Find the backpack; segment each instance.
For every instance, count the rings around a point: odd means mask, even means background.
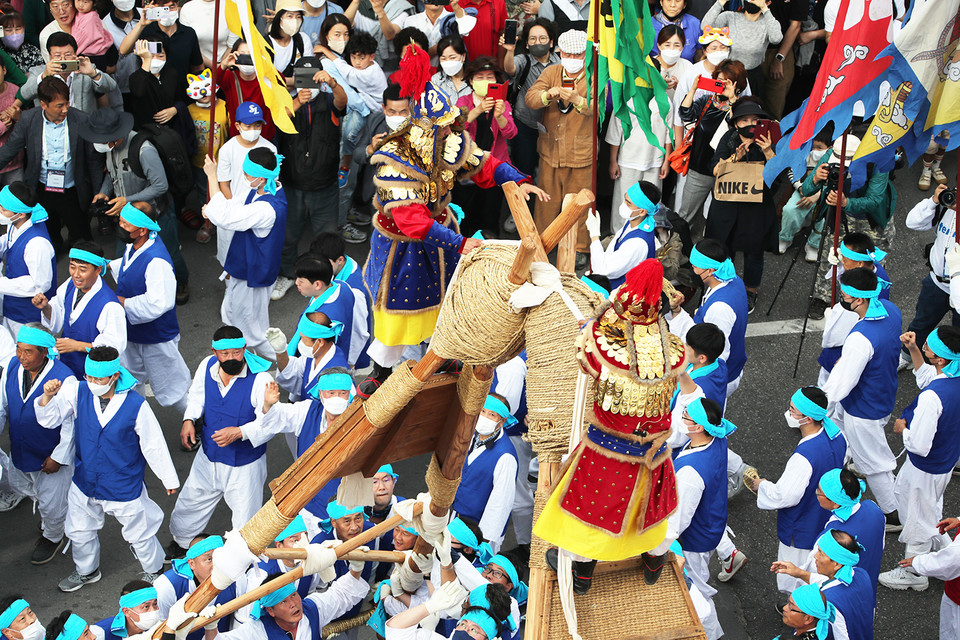
[[[140,151],[144,141],[149,141],[157,150],[163,165],[168,183],[168,192],[178,200],[182,200],[195,189],[192,160],[188,155],[180,135],[171,127],[154,123],[145,123],[138,128],[138,132],[131,141],[127,159],[134,174],[141,178],[147,178],[140,162]]]
[[[532,56],[527,56],[527,63],[520,72],[514,78],[508,87],[507,102],[509,102],[514,110],[516,110],[517,99],[520,97],[519,93],[523,85],[526,81],[529,75],[533,62]]]

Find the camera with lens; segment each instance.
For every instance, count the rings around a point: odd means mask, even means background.
[[[955,188],[949,188],[941,192],[937,198],[937,202],[942,206],[949,207],[953,207],[956,205],[957,195],[957,189]]]
[[[108,210],[109,210],[113,207],[108,200],[99,200],[90,204],[89,211],[92,216],[105,216]]]
[[[828,191],[834,191],[838,190],[840,177],[840,166],[836,164],[829,164],[828,168],[827,187]]]

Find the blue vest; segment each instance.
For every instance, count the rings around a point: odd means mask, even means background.
[[[864,549],[860,553],[860,561],[857,566],[867,572],[873,585],[873,591],[875,596],[885,540],[885,516],[876,503],[871,500],[862,500],[856,511],[844,523],[834,518],[826,524],[824,531],[834,529],[845,531],[854,536]]]
[[[460,482],[452,508],[460,515],[479,522],[482,517],[493,490],[493,480],[496,464],[502,456],[507,455],[517,458],[515,449],[507,434],[501,434],[490,449],[484,448],[471,464],[469,460],[469,452],[464,464]],[[504,524],[504,533],[507,528]]]
[[[304,599],[302,603],[303,614],[309,623],[311,640],[321,640],[322,626],[319,619],[319,614],[317,606],[314,602]],[[260,619],[266,633],[268,640],[290,640],[290,636],[277,625],[270,613],[264,612]]]
[[[76,321],[71,323],[70,318],[77,290],[72,279],[68,279],[63,301],[64,305],[64,316],[62,336],[82,342],[92,343],[100,334],[97,324],[103,309],[105,305],[111,302],[119,302],[116,293],[101,280],[101,288],[94,294],[86,294],[87,299],[86,304]],[[81,351],[60,354],[60,358],[70,369],[79,380],[85,379],[84,365],[86,358],[86,353]]]
[[[94,405],[99,399],[90,392],[85,381],[78,382],[77,398],[77,412],[75,423],[76,466],[73,479],[74,483],[88,498],[126,502],[139,498],[143,490],[146,461],[141,452],[139,437],[135,431],[137,416],[144,398],[132,390],[123,395],[121,406],[105,426],[101,427]]]
[[[162,574],[171,584],[178,600],[188,593],[191,580],[171,569]],[[237,597],[236,586],[235,582],[226,589],[220,592],[211,605],[226,604]],[[225,632],[229,631],[234,620],[234,613],[222,618],[218,621],[217,626],[219,632]],[[204,634],[204,630],[200,629],[187,635],[187,640],[203,640]]]
[[[818,364],[827,371],[831,372],[836,362],[841,357],[842,346],[837,346],[823,348],[818,359]],[[881,265],[877,264],[875,267],[875,272],[878,277],[888,282],[890,281],[887,273]],[[890,299],[890,287],[882,288],[879,299],[889,301]]]
[[[311,399],[307,391],[316,383],[317,377],[310,378],[314,360],[311,356],[311,358],[306,358],[304,368],[300,391],[300,399],[304,400]],[[321,367],[317,375],[328,369],[336,367],[341,367],[350,369],[345,355],[337,345],[333,345],[333,354],[326,364]]]
[[[799,444],[794,452],[805,458],[812,467],[812,475],[799,502],[795,506],[779,509],[777,513],[777,532],[779,541],[785,545],[808,550],[812,549],[823,528],[830,516],[829,512],[821,508],[817,499],[816,492],[820,478],[827,472],[833,469],[842,467],[846,449],[846,441],[842,434],[832,441],[822,429],[816,436]]]
[[[109,617],[109,618],[96,622],[94,626],[98,627],[103,633],[103,640],[123,640],[125,639],[114,634],[111,628],[113,617]]]
[[[311,312],[321,312],[325,314],[331,319],[343,323],[342,332],[336,341],[336,345],[345,356],[349,357],[353,323],[354,303],[353,291],[346,285],[335,280],[333,284],[338,286],[336,297],[333,301],[325,301],[317,305],[312,300],[307,306],[301,317]]]
[[[714,438],[710,444],[703,447],[691,448],[688,441],[674,461],[674,467],[677,472],[686,467],[692,467],[703,480],[705,488],[689,526],[679,536],[679,541],[685,550],[699,553],[712,551],[717,547],[725,530],[727,519],[727,443],[725,438]]]
[[[895,404],[897,387],[897,369],[900,353],[901,314],[897,307],[888,301],[882,301],[889,315],[885,318],[872,320],[861,319],[854,327],[850,334],[857,332],[867,338],[873,347],[874,354],[865,367],[856,386],[841,402],[844,411],[856,417],[873,420],[884,418],[892,413]]]
[[[240,467],[260,459],[265,453],[267,444],[254,448],[249,441],[238,440],[222,448],[213,439],[213,434],[221,428],[239,426],[254,421],[256,408],[250,404],[250,396],[257,376],[248,369],[245,377],[233,377],[231,388],[222,397],[218,384],[209,373],[216,361],[216,356],[211,356],[206,363],[207,372],[204,379],[204,427],[201,432],[201,440],[204,453],[211,462],[218,462],[233,467]]]
[[[311,446],[320,435],[323,422],[323,409],[321,401],[311,399],[309,409],[303,425],[297,439],[297,454],[298,458]],[[334,478],[321,488],[305,506],[308,511],[320,519],[327,519],[327,506],[331,498],[336,495],[340,482],[340,478]]]
[[[924,391],[932,391],[939,397],[942,407],[942,412],[939,418],[931,449],[926,456],[921,456],[907,450],[907,454],[912,464],[922,471],[932,474],[942,474],[951,472],[960,457],[960,403],[957,398],[960,393],[960,378],[948,378],[932,380]],[[904,411],[901,417],[906,420],[909,429],[919,400],[919,394]]]
[[[337,560],[334,565],[337,579],[347,574],[349,570],[349,565],[347,561],[341,560]],[[326,541],[335,539],[335,532],[322,531],[312,539],[310,543],[321,543]],[[355,616],[359,613],[363,603],[361,601],[345,613],[335,620],[342,620]],[[375,562],[369,562],[364,565],[364,568],[361,573],[361,579],[369,582],[372,574]],[[372,550],[380,550],[380,538],[376,538],[366,545]],[[362,528],[362,532],[367,531],[375,526],[372,522],[365,520]],[[289,640],[288,636],[285,640]]]
[[[275,195],[265,194],[257,198],[257,202],[266,202],[272,207],[276,215],[273,226],[265,237],[258,237],[251,229],[234,232],[223,269],[232,277],[247,281],[248,287],[261,287],[272,286],[280,271],[280,259],[285,236],[287,209],[285,193],[281,187]],[[252,202],[256,192],[252,191],[248,194],[245,205]]]
[[[303,600],[308,595],[313,592],[314,581],[314,576],[307,576],[295,581],[297,591]],[[270,559],[259,563],[259,568],[269,576],[273,574],[282,572],[280,566],[279,561],[275,559]]]
[[[745,287],[741,278],[735,277],[724,285],[714,290],[705,301],[697,310],[694,316],[694,322],[698,324],[705,322],[705,318],[708,310],[711,305],[718,302],[725,302],[734,312],[737,317],[730,335],[725,336],[729,346],[729,355],[726,361],[727,371],[727,381],[731,382],[741,375],[747,359],[745,348],[745,335],[748,318],[748,306]]]
[[[343,275],[343,268],[337,277],[337,281],[344,282],[360,296],[363,298],[367,311],[367,327],[369,335],[373,337],[373,328],[372,326],[373,318],[371,302],[371,298],[368,294],[366,286],[363,280],[362,268],[357,264],[352,272],[347,276],[345,280],[339,277]],[[356,364],[356,369],[362,369],[370,365],[370,360],[367,354],[367,344],[358,357]]]
[[[821,589],[827,601],[833,604],[843,616],[845,621],[849,640],[873,640],[875,598],[868,574],[861,569],[855,567],[853,580],[847,585],[835,579],[827,581],[822,585]]]
[[[638,227],[629,230],[625,233],[621,232],[615,240],[614,251],[619,250],[626,241],[635,238],[637,238],[645,242],[647,249],[646,258],[653,258],[656,254],[654,239],[654,232],[645,232]],[[625,275],[615,278],[609,278],[610,282],[611,290],[615,289],[620,286],[625,282]]]
[[[147,287],[145,271],[150,262],[155,259],[160,259],[173,266],[168,252],[162,243],[156,237],[134,262],[128,264],[126,254],[122,257],[117,279],[116,296],[127,298],[145,294]],[[175,306],[151,321],[140,324],[132,324],[127,317],[127,334],[128,342],[138,344],[157,344],[170,341],[180,335]]]
[[[29,271],[24,259],[24,252],[27,244],[35,237],[41,237],[50,245],[50,239],[45,225],[38,223],[30,226],[22,232],[7,250],[4,259],[4,276],[11,279],[29,275]],[[31,303],[32,297],[16,297],[9,294],[3,295],[2,312],[3,316],[19,323],[41,322],[41,312]],[[52,265],[52,272],[51,284],[44,293],[49,301],[56,295],[56,256],[51,259]]]
[[[15,467],[22,472],[31,472],[40,471],[43,463],[60,443],[60,427],[53,429],[45,429],[38,424],[35,413],[34,400],[43,393],[43,386],[45,382],[52,379],[63,380],[72,375],[68,368],[57,359],[53,359],[53,365],[47,373],[34,382],[26,402],[21,397],[20,361],[14,356],[7,367],[7,379],[5,389],[7,400],[7,412],[9,423],[11,447],[11,456]]]
[[[727,382],[727,370],[726,363],[721,357],[712,363],[696,369],[687,369],[691,378],[701,389],[705,397],[716,402],[721,408],[722,413],[725,409]],[[671,411],[675,408],[677,399],[680,393],[679,387],[676,387],[671,402]]]

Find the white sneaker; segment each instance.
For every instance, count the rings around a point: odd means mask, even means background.
[[[901,352],[897,370],[898,373],[912,368],[912,360],[907,360]]]
[[[819,249],[808,244],[805,247],[805,258],[806,262],[810,263],[814,263],[818,261]]]
[[[280,300],[295,283],[295,280],[279,275],[277,278],[270,296],[271,300],[275,301]]]
[[[780,240],[778,244],[778,253],[781,254],[785,253],[792,243]]]
[[[928,578],[914,574],[903,567],[899,566],[889,571],[879,574],[878,582],[882,585],[888,588],[901,591],[910,590],[923,591],[928,588]]]
[[[10,491],[0,492],[0,512],[10,511],[16,507],[24,498],[24,496],[18,493]]]
[[[717,575],[717,579],[722,582],[728,581],[748,562],[748,558],[736,548],[729,558],[720,560],[720,570]]]

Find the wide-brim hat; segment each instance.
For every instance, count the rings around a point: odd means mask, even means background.
[[[751,100],[743,100],[735,103],[731,111],[731,121],[735,121],[740,118],[747,116],[754,115],[767,120],[770,117],[759,103]]]
[[[121,139],[132,131],[134,124],[134,119],[132,114],[111,108],[104,108],[95,110],[89,117],[87,126],[79,128],[78,135],[83,139],[92,143],[106,143]]]

